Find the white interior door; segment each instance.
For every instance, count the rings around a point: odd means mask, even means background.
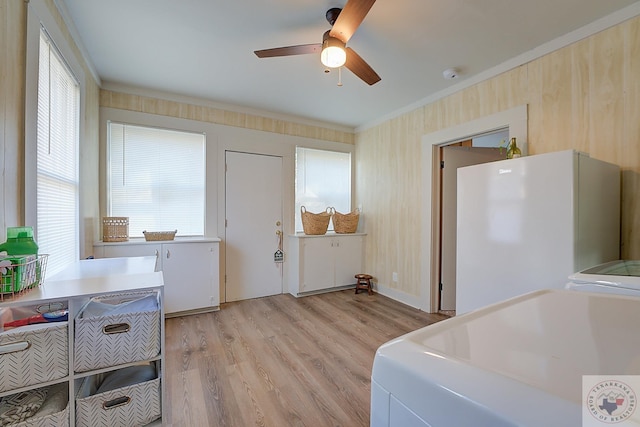
[[[282,157],[226,151],[226,178],[225,182],[226,216],[225,242],[226,256],[226,279],[225,294],[227,302],[278,294],[282,293],[282,264],[275,262],[274,256],[278,248],[279,237],[277,231],[282,232],[282,209],[283,203],[282,186]]]
[[[475,147],[466,147],[452,146],[443,148],[442,157],[443,164],[442,177],[442,215],[441,248],[442,252],[441,261],[441,281],[440,310],[456,310],[456,261],[457,215],[457,169],[461,167],[503,159],[506,155],[506,149]],[[465,260],[458,260],[459,263]]]

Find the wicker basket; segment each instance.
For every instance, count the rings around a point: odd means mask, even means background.
[[[174,240],[177,229],[172,231],[160,231],[158,232],[142,231],[146,241],[161,241]]]
[[[347,234],[356,232],[359,220],[359,208],[347,214],[343,214],[337,211],[333,207],[333,214],[332,219],[333,221],[334,231],[339,234]]]
[[[129,240],[129,217],[103,217],[103,242],[120,242]]]
[[[327,208],[325,212],[315,214],[307,211],[305,207],[301,205],[301,214],[303,229],[305,234],[310,235],[324,235],[328,228],[329,222],[331,218],[331,208]]]

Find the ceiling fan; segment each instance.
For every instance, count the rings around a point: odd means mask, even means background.
[[[348,0],[343,9],[337,8],[331,8],[326,13],[326,19],[332,26],[331,30],[324,32],[322,43],[309,44],[275,48],[253,51],[260,58],[299,55],[304,54],[321,53],[321,61],[327,68],[338,68],[344,65],[358,77],[371,86],[381,80],[379,76],[354,50],[345,45],[360,25],[375,2],[375,0]]]

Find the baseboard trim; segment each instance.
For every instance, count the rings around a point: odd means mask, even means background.
[[[393,288],[388,287],[379,283],[374,283],[374,290],[380,294],[402,303],[410,306],[417,309],[424,310],[421,303],[420,298],[413,295],[408,294]]]
[[[292,295],[297,298],[299,297],[303,297],[313,295],[321,294],[325,293],[345,290],[349,289],[353,289],[355,288],[355,284],[351,284],[353,285],[348,285],[329,288],[322,289],[313,291],[299,292],[301,293],[288,292]]]
[[[219,305],[218,306],[206,307],[198,309],[189,310],[169,313],[165,313],[165,318],[170,318],[186,316],[191,315],[217,311],[221,309]]]

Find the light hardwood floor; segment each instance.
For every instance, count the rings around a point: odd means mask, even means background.
[[[314,426],[369,426],[370,382],[371,370],[376,349],[384,342],[408,332],[448,317],[438,314],[427,314],[377,294],[370,296],[363,292],[356,295],[352,289],[296,299],[288,294],[224,304],[218,312],[174,318],[166,320],[166,352],[164,376],[167,390],[164,426]]]

